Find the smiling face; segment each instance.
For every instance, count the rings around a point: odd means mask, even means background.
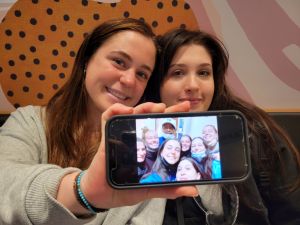
[[[186,160],[181,160],[179,164],[178,164],[176,176],[176,180],[180,181],[191,180],[199,180],[201,177],[200,173],[196,170],[193,164],[189,160],[185,159]]]
[[[137,141],[137,162],[142,163],[140,162],[144,162],[146,155],[146,148],[143,142],[141,141]]]
[[[206,150],[206,146],[204,144],[203,140],[200,138],[196,138],[192,140],[191,148],[191,152],[194,153],[204,153]]]
[[[158,136],[156,132],[152,130],[150,130],[145,133],[145,143],[148,149],[157,151],[159,146],[159,140]]]
[[[161,151],[160,155],[171,165],[175,164],[179,161],[181,148],[179,141],[170,139],[172,140],[170,140],[166,141],[162,151]]]
[[[182,138],[180,140],[182,147],[182,151],[184,152],[189,150],[191,146],[191,139],[187,136],[182,136]]]
[[[173,125],[169,123],[165,123],[165,125],[164,123],[162,129],[164,133],[169,134],[174,134],[175,130],[175,129]]]
[[[203,138],[207,146],[211,149],[213,149],[216,145],[218,141],[218,134],[216,129],[214,129],[216,128],[210,125],[208,125],[204,127],[203,130],[202,135],[203,133]]]
[[[160,90],[160,95],[162,102],[169,106],[175,105],[183,101],[189,101],[191,104],[191,111],[207,111],[212,101],[214,92],[214,85],[212,61],[211,56],[203,46],[192,44],[183,46],[178,49],[171,63],[167,73],[162,83]]]
[[[115,103],[121,103],[128,106],[133,106],[138,102],[142,95],[153,70],[155,61],[156,49],[154,43],[150,38],[146,37],[139,33],[134,31],[122,31],[114,35],[104,42],[91,58],[86,67],[86,75],[85,84],[89,96],[88,107],[89,113],[99,114],[106,110],[110,106]]]

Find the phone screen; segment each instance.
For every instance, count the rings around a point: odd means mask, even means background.
[[[126,116],[117,116],[109,121],[106,128],[106,136],[107,172],[108,180],[113,187],[121,188],[166,185],[195,184],[237,181],[245,179],[249,172],[249,164],[247,134],[244,117],[239,113],[234,111],[214,111],[216,112],[196,113],[164,114],[153,114]]]

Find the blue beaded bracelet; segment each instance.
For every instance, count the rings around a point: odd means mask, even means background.
[[[85,171],[82,171],[76,176],[74,184],[74,189],[76,197],[79,202],[85,209],[89,210],[92,214],[96,214],[100,212],[104,212],[108,210],[106,209],[97,208],[91,205],[86,198],[81,190],[80,183],[81,183],[81,179]]]

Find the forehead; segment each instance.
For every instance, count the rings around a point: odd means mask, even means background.
[[[206,126],[205,128],[204,126],[203,132],[215,132],[215,129],[211,126]]]
[[[199,138],[197,138],[193,140],[192,143],[203,143],[203,140]]]
[[[167,128],[174,128],[173,125],[169,123],[166,123],[162,125],[164,126],[162,127]]]
[[[147,131],[145,134],[146,137],[156,137],[157,135],[158,134],[154,131]]]
[[[204,46],[197,44],[187,44],[189,45],[184,45],[178,48],[172,60],[172,63],[192,64],[196,63],[197,64],[202,63],[200,64],[205,63],[212,64],[212,58],[210,54]]]
[[[180,146],[180,143],[178,141],[174,140],[171,140],[167,141],[166,145],[172,145],[172,146],[176,145]]]
[[[181,139],[181,141],[190,141],[190,138],[186,136],[183,136]]]
[[[151,40],[151,39],[140,33],[136,31],[128,30],[123,30],[125,31],[120,31],[113,34],[109,38],[104,41],[102,46],[106,45],[115,44],[119,44],[123,42],[124,40],[127,41],[135,41],[140,38],[145,38]],[[126,47],[125,45],[124,47]]]
[[[182,160],[179,164],[179,165],[184,166],[193,166],[191,162],[189,160],[185,159],[186,160]]]

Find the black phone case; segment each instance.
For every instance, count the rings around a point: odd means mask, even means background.
[[[196,112],[161,113],[145,114],[116,115],[110,118],[107,122],[105,128],[105,141],[106,163],[106,177],[108,184],[112,187],[116,189],[126,189],[147,188],[164,187],[177,186],[200,185],[206,184],[229,183],[235,183],[244,181],[249,175],[251,171],[251,165],[249,145],[248,135],[247,122],[244,115],[240,112],[236,110],[220,110],[216,111]],[[245,161],[246,173],[242,176],[238,178],[232,179],[205,180],[182,181],[170,182],[149,183],[143,184],[140,183],[136,184],[117,184],[112,178],[110,172],[110,164],[111,150],[110,152],[108,141],[111,136],[109,129],[113,121],[123,119],[132,119],[155,118],[183,117],[198,116],[224,116],[227,115],[235,115],[239,116],[242,120],[243,126],[243,132],[245,151]]]

